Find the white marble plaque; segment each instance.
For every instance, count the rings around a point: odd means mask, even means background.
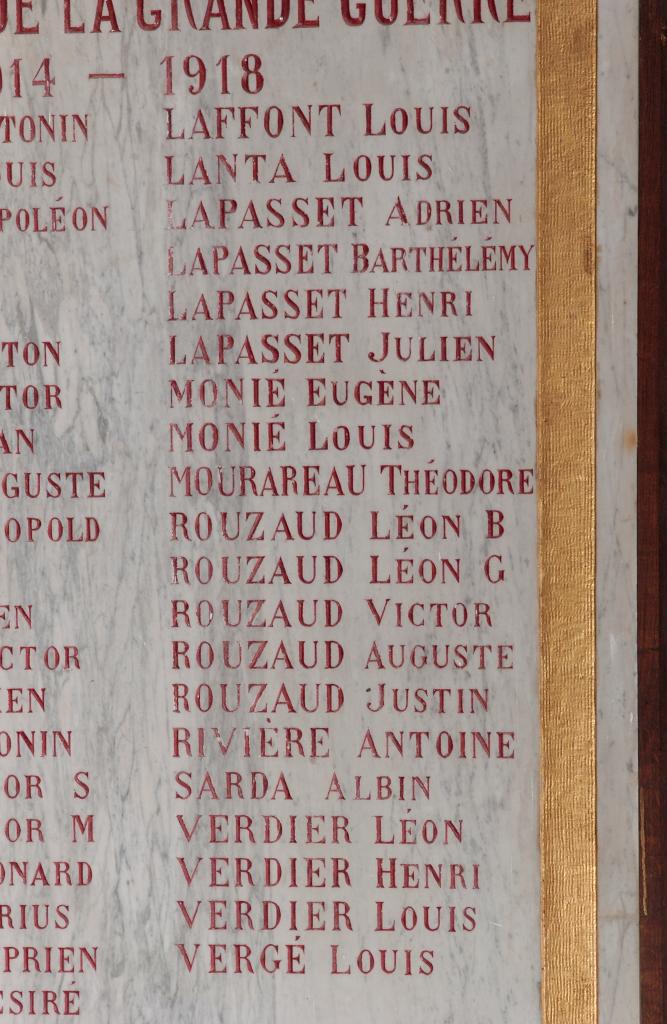
[[[0,412],[0,784],[4,841],[0,858],[0,1018],[45,1021],[76,1016],[87,1024],[538,1024],[540,1020],[540,748],[536,421],[536,12],[533,0],[255,0],[0,0]],[[602,1024],[638,1024],[637,957],[633,455],[622,442],[634,425],[635,144],[618,141],[635,121],[635,4],[616,0],[600,14],[598,541],[600,1000]]]

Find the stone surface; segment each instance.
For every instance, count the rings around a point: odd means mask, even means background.
[[[84,1022],[272,1024],[350,1021],[427,1024],[536,1024],[540,1020],[539,751],[536,495],[499,493],[502,469],[511,470],[513,487],[530,493],[535,459],[535,33],[533,24],[421,26],[342,26],[337,4],[318,4],[318,29],[177,32],[140,30],[131,4],[116,4],[120,32],[92,33],[94,10],[72,9],[87,31],[64,34],[61,8],[35,9],[39,34],[3,37],[3,111],[18,118],[54,114],[68,141],[3,141],[1,160],[36,162],[37,186],[9,187],[4,167],[0,339],[60,340],[59,364],[3,366],[2,382],[50,390],[52,409],[11,406],[2,430],[35,429],[34,453],[3,454],[3,473],[42,474],[40,498],[3,496],[0,603],[32,607],[32,627],[5,633],[17,663],[3,672],[3,713],[7,738],[2,777],[39,775],[44,794],[3,800],[4,818],[39,819],[44,833],[4,846],[1,902],[13,909],[2,947],[74,947],[75,973],[5,974],[3,991],[53,991],[62,1016],[68,989],[78,990]],[[634,421],[634,144],[621,141],[635,117],[633,9],[620,2],[601,18],[600,187],[599,705],[601,1021],[637,1021],[633,455],[626,443]],[[10,860],[55,879],[54,861],[91,863],[90,885],[9,885]],[[322,363],[273,362],[263,335],[322,334],[348,338],[313,343]],[[104,497],[45,497],[46,473],[103,473]],[[396,293],[435,293],[434,312],[369,318],[369,289],[405,314],[420,301]],[[100,539],[87,543],[48,540],[49,519],[78,534],[88,516],[100,521]],[[258,430],[262,451],[224,449],[229,422]],[[262,842],[265,815],[296,820],[297,841]],[[17,756],[17,730],[45,730],[49,756]],[[377,888],[377,858],[408,865],[404,888]],[[337,470],[343,493],[304,493],[304,466],[317,466],[324,482]],[[342,710],[290,713],[303,685],[307,702],[343,692]],[[411,359],[378,361],[383,332],[411,340]],[[298,888],[264,878],[265,858],[297,866]],[[49,906],[50,926],[17,928],[21,904]],[[381,687],[412,699],[413,710],[373,712]],[[263,772],[273,793],[281,770],[293,800],[252,798]],[[415,223],[441,199],[467,223]],[[417,132],[414,108],[429,108],[447,131]],[[240,492],[241,465],[279,482]],[[50,98],[32,80],[48,54],[55,80]],[[323,858],[324,887],[304,885],[307,858]],[[492,261],[512,259],[516,269],[472,271],[484,245]],[[199,685],[210,686],[212,710],[183,710]],[[442,866],[443,886],[411,887],[427,865]],[[365,245],[376,271],[353,274],[353,247]],[[379,777],[407,787],[405,799],[378,799]],[[281,963],[275,974],[262,969],[258,952],[275,942]],[[21,57],[22,97],[11,96],[9,63]],[[440,624],[431,609],[405,620],[413,603],[446,603]],[[456,337],[470,337],[471,362],[452,360]],[[80,948],[97,949],[97,970],[78,971]],[[350,382],[351,400],[335,406],[330,382]],[[17,647],[36,646],[34,670],[19,668]],[[398,465],[418,473],[419,494],[405,491]],[[278,426],[286,451],[266,451],[270,422]],[[299,512],[320,531],[313,540],[297,538]],[[365,481],[362,495],[347,495],[348,465]],[[70,141],[76,114],[88,117],[88,137]],[[175,476],[202,466],[189,496]],[[38,665],[50,644],[60,651],[57,668]],[[246,944],[254,972],[231,969]],[[232,705],[240,685],[241,710],[220,709],[221,685]],[[65,645],[78,647],[79,663],[64,671]],[[414,252],[391,255],[390,247],[423,247],[421,273]],[[191,408],[176,396],[189,379],[194,383]],[[232,534],[240,515],[240,539],[220,537],[222,514]],[[448,361],[418,359],[440,349],[446,335]],[[471,494],[461,494],[464,469],[478,482]],[[52,730],[72,731],[70,756]],[[365,104],[373,104],[372,132],[364,135]],[[230,95],[219,93],[225,54]],[[193,452],[178,433],[193,423]],[[473,733],[492,734],[487,755]],[[44,689],[45,711],[26,688]],[[85,834],[86,816],[94,815],[94,842]],[[43,523],[31,542],[29,516]]]

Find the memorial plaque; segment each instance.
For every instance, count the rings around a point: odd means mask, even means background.
[[[0,410],[0,756],[3,846],[0,861],[0,1017],[26,1021],[75,1017],[89,1024],[565,1024],[639,1024],[635,628],[636,4],[619,0],[604,5],[496,0],[0,0]]]

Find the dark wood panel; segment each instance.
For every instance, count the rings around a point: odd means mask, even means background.
[[[667,758],[667,688],[665,678],[667,622],[667,377],[665,262],[667,194],[667,0],[640,0],[640,142],[639,299],[638,467],[638,592],[639,700],[641,901],[640,920],[642,1024],[667,1024]]]

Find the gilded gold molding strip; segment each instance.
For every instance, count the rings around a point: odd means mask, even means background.
[[[596,0],[537,0],[538,156],[538,389],[537,412],[538,438],[542,794],[541,809],[542,919],[542,1015],[544,1024],[597,1024],[596,786],[595,525],[596,303],[596,83],[597,19]]]

